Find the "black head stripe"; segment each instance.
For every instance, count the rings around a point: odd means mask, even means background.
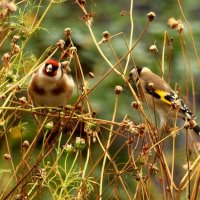
[[[136,67],[138,74],[139,77],[141,73],[143,67]]]

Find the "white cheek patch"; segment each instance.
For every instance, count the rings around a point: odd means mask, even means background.
[[[43,70],[44,64],[43,66],[39,68],[38,72],[38,76],[42,78],[43,76],[44,78]]]
[[[50,64],[46,66],[46,71],[47,73],[51,73],[53,70],[53,66]]]
[[[57,80],[61,78],[62,76],[62,70],[60,66],[59,65],[57,72],[57,74],[53,77],[51,77],[55,80]]]
[[[136,68],[135,68],[133,69],[132,69],[130,73],[131,73],[132,78],[135,82],[137,80],[139,76]]]

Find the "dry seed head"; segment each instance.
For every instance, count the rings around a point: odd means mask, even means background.
[[[151,22],[155,19],[156,15],[155,13],[151,11],[151,13],[150,11],[147,15],[149,21]]]
[[[0,100],[4,99],[5,97],[6,99],[6,95],[5,94],[1,94],[3,95],[0,95]]]
[[[61,62],[61,66],[64,67],[68,67],[70,64],[70,62],[66,60],[66,61]]]
[[[3,156],[5,160],[11,160],[11,155],[9,154],[4,154],[4,156]]]
[[[69,52],[72,56],[74,52],[76,53],[77,52],[77,48],[73,46],[74,47],[70,47],[69,50]]]
[[[168,19],[168,25],[169,25],[171,29],[176,29],[178,25],[178,21],[176,20],[172,17]]]
[[[27,104],[28,103],[26,98],[27,97],[23,96],[19,98],[19,102],[23,104]]]
[[[185,121],[184,126],[185,130],[186,129],[190,128],[190,123],[187,121]]]
[[[179,19],[178,21],[177,19],[178,25],[176,29],[180,34],[183,30],[184,28],[184,27],[181,20]]]
[[[190,126],[190,128],[194,128],[197,124],[195,120],[191,119],[189,122]]]
[[[14,35],[12,41],[15,45],[16,44],[20,38],[20,36],[16,35]]]
[[[131,14],[127,11],[123,11],[123,9],[120,13],[120,16],[124,16],[129,15]]]
[[[123,93],[123,87],[121,86],[115,86],[115,94],[117,95],[121,94],[122,91]]]
[[[22,147],[27,148],[31,145],[30,144],[28,140],[25,140],[22,145]]]
[[[72,33],[71,28],[65,28],[64,31],[64,35],[67,37],[71,36]]]
[[[86,2],[86,0],[78,0],[78,3],[83,6],[85,6]]]
[[[70,62],[68,61],[63,61],[62,63],[61,61],[61,65],[66,71],[67,72],[71,72],[70,66]]]
[[[8,63],[10,60],[11,55],[8,53],[4,53],[2,57],[3,64],[4,63]]]
[[[135,102],[131,102],[133,103],[131,104],[134,109],[138,109],[141,105],[139,102],[133,101]]]
[[[93,72],[89,72],[88,74],[89,78],[94,78],[94,73]]]
[[[83,18],[81,19],[85,21],[87,25],[91,26],[93,22],[93,13],[90,13],[85,15],[82,17]]]
[[[70,64],[70,62],[68,61],[65,61],[61,62],[62,69],[63,67],[64,69],[65,70],[67,74],[71,73]]]
[[[56,45],[59,49],[63,50],[65,45],[65,41],[61,39],[56,43]]]
[[[108,31],[104,31],[102,34],[103,38],[108,39],[109,39],[110,35]]]
[[[151,45],[149,48],[150,51],[154,53],[157,53],[158,51],[157,47],[154,43],[154,45]]]

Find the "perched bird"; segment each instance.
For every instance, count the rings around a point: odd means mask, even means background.
[[[48,106],[52,107],[65,106],[67,102],[71,97],[73,92],[74,84],[74,82],[71,76],[65,72],[65,71],[62,67],[60,62],[57,61],[52,58],[51,58],[46,61],[46,63],[42,63],[38,70],[33,74],[28,87],[28,93],[32,101],[35,106]]]
[[[191,127],[194,131],[196,133],[200,136],[200,127],[196,124],[195,117],[191,111],[188,108],[181,98],[180,99],[176,92],[172,90],[172,89],[167,82],[166,82],[160,77],[152,72],[149,68],[145,67],[136,67],[131,70],[129,75],[129,79],[135,81],[136,83],[139,95],[142,101],[146,102],[151,108],[155,108],[155,109],[159,116],[160,120],[161,126],[164,126],[168,118],[172,118],[176,119],[176,114],[178,118],[182,118],[186,120],[191,123]],[[178,107],[178,113],[176,113],[176,110],[172,109],[173,105]]]

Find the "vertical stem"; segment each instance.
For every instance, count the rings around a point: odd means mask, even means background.
[[[133,37],[134,26],[133,19],[133,2],[135,1],[131,0],[130,5],[130,14],[129,12],[130,16],[130,20],[131,28],[130,34],[129,45],[129,51],[131,49]],[[128,54],[127,59],[126,66],[125,64],[124,74],[126,74],[127,69],[129,62],[130,58],[130,54]]]
[[[92,137],[88,136],[88,142],[87,155],[83,171],[82,176],[82,180],[80,186],[80,188],[78,192],[77,197],[78,199],[82,199],[82,192],[83,194],[82,189],[84,190],[85,179],[86,171],[88,167],[89,160],[90,154],[90,150],[91,138]]]
[[[187,164],[188,178],[188,188],[187,199],[190,200],[190,196],[191,198],[190,193],[190,171],[191,173],[190,168],[190,154],[188,148],[188,138],[189,140],[188,133],[188,129],[186,129],[186,152]]]
[[[106,148],[105,154],[104,157],[101,171],[100,182],[99,197],[100,200],[102,200],[103,182],[104,173],[106,161],[108,154],[108,148],[109,148],[112,135],[113,127],[115,126],[111,125],[109,134],[107,143]],[[116,95],[114,109],[112,120],[113,123],[115,120],[117,108],[118,102],[118,95]]]

